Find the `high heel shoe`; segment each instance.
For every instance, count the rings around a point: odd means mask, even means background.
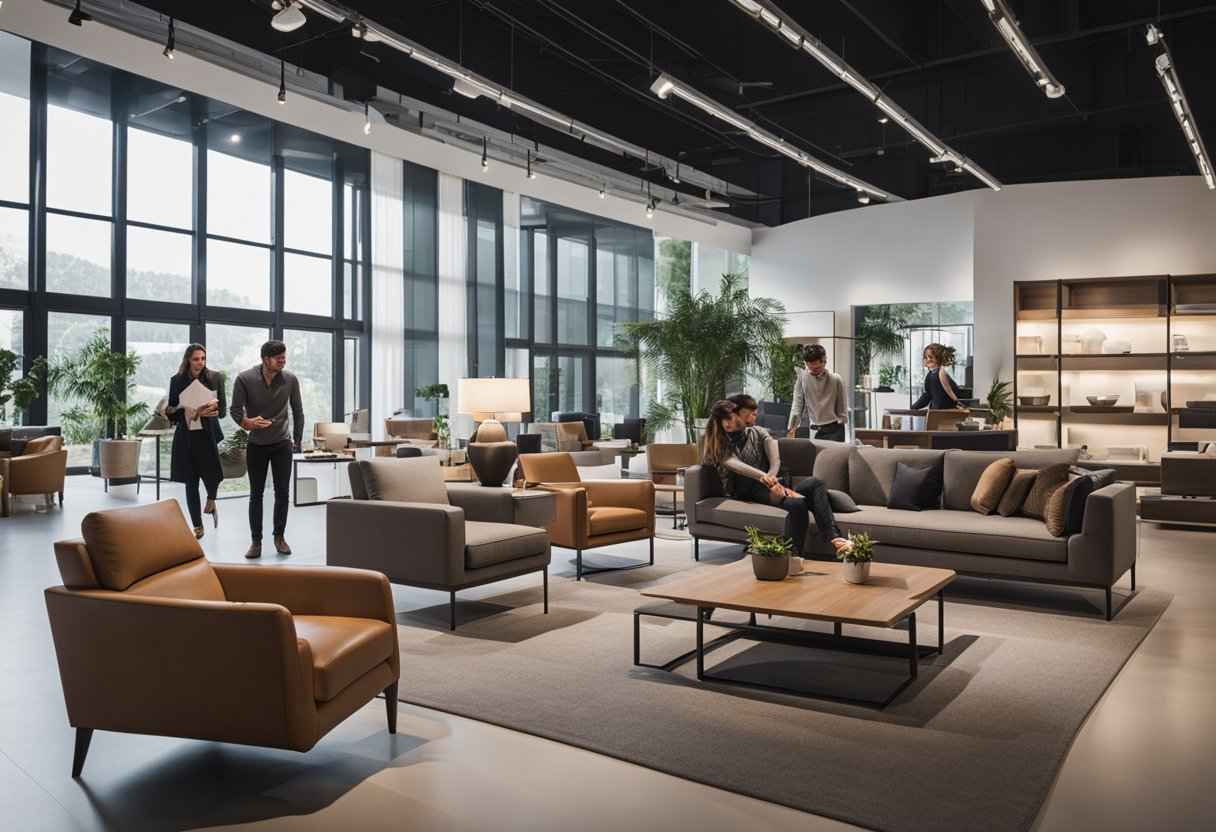
[[[210,511],[204,511],[203,514],[210,514],[213,519],[213,524],[215,528],[218,528],[218,507],[213,500],[212,506]]]
[[[197,540],[203,538],[205,533],[205,529],[200,526],[198,527],[194,527],[194,535]]]

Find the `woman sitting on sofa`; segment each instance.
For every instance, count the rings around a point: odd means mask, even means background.
[[[771,505],[787,512],[787,526],[797,556],[804,556],[806,534],[809,526],[809,515],[813,513],[824,540],[839,550],[850,546],[836,524],[823,482],[813,477],[805,479],[795,490],[783,487],[776,475],[780,468],[779,444],[768,432],[754,426],[757,405],[754,399],[743,395],[716,402],[712,407],[705,440],[704,463],[715,467],[725,495],[741,500]]]

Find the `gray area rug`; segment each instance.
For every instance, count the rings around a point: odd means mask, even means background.
[[[1074,609],[1041,610],[993,606],[979,593],[961,603],[947,600],[945,654],[922,660],[919,678],[885,710],[698,681],[691,661],[672,673],[632,665],[632,609],[646,601],[637,591],[717,566],[679,561],[579,582],[551,583],[551,614],[541,615],[539,589],[516,592],[460,607],[460,630],[446,633],[446,605],[401,615],[402,700],[577,746],[705,784],[878,830],[1024,830],[1032,823],[1075,735],[1100,696],[1170,603],[1171,595],[1153,591],[1136,592],[1112,623]],[[907,659],[865,657],[739,640],[713,653],[706,666],[718,672],[785,682],[808,679],[851,693],[882,695],[896,688]],[[643,620],[641,660],[661,664],[694,646],[692,622]],[[936,608],[930,603],[917,625],[920,644],[936,644]],[[846,634],[875,635],[877,631],[845,627]],[[886,631],[887,638],[906,641],[906,631]]]

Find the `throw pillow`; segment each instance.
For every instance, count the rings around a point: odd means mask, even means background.
[[[897,463],[888,501],[887,508],[916,511],[936,508],[940,500],[942,484],[941,474],[935,465],[914,465],[902,461]]]
[[[1093,482],[1095,491],[1112,484],[1115,482],[1115,469],[1111,468],[1101,469],[1090,469],[1074,466],[1069,469],[1071,474],[1090,477]]]
[[[855,501],[845,492],[833,489],[827,489],[829,503],[833,513],[849,513],[861,511]]]
[[[1057,537],[1073,534],[1081,531],[1085,504],[1087,497],[1094,489],[1094,480],[1086,475],[1072,475],[1065,485],[1055,490],[1049,499],[1045,513],[1045,520],[1048,532]]]
[[[1000,516],[1007,517],[1017,513],[1022,507],[1039,473],[1039,469],[1015,469],[1013,477],[997,507],[997,512]]]
[[[1058,463],[1047,467],[1041,470],[1036,478],[1022,507],[1023,514],[1040,520],[1044,519],[1047,503],[1053,493],[1067,483],[1069,465],[1065,463]]]
[[[986,468],[982,474],[972,495],[970,503],[973,510],[984,515],[990,514],[996,509],[1012,480],[1015,472],[1015,466],[1012,459],[1004,458],[995,461]]]

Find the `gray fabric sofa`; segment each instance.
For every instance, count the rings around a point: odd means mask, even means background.
[[[1082,531],[1065,537],[1052,537],[1043,521],[1021,516],[982,515],[972,510],[969,501],[983,471],[995,460],[1010,456],[1019,468],[1042,468],[1055,463],[1076,463],[1078,452],[1073,449],[1005,452],[883,449],[814,440],[780,439],[782,467],[789,470],[793,483],[814,474],[829,488],[847,493],[857,504],[860,511],[836,514],[837,523],[845,533],[866,532],[881,543],[878,558],[888,562],[953,569],[963,575],[1105,589],[1107,618],[1111,618],[1112,586],[1130,570],[1134,590],[1136,547],[1136,497],[1133,485],[1118,482],[1098,489],[1086,498]],[[767,533],[783,533],[785,513],[779,509],[722,497],[713,469],[700,466],[688,469],[685,480],[686,513],[697,559],[700,540],[745,541],[745,525],[755,525]],[[917,512],[886,508],[897,462],[940,465],[944,485],[940,509]],[[828,560],[834,555],[811,522],[806,551]]]
[[[0,458],[9,458],[23,455],[25,444],[31,439],[53,435],[62,435],[60,426],[54,426],[17,426],[0,428]]]

